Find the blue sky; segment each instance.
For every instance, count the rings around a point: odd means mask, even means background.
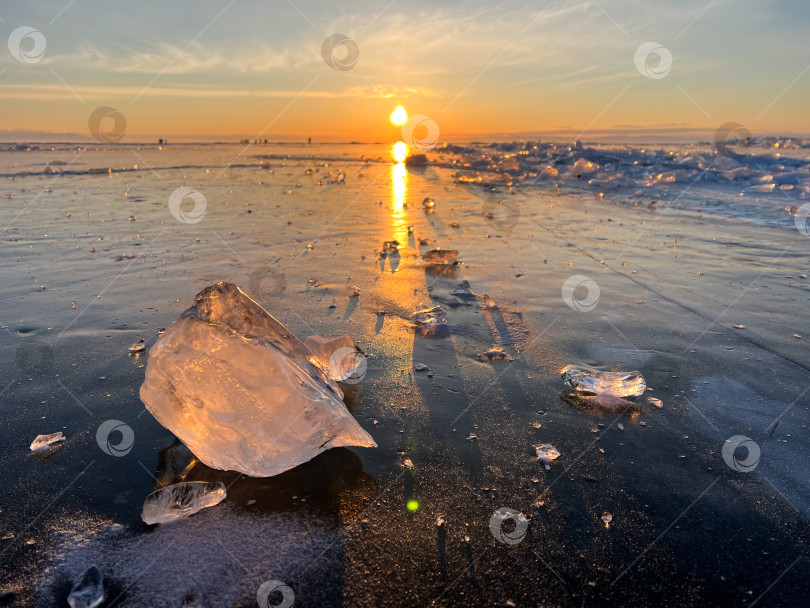
[[[314,136],[342,140],[366,140],[384,137],[390,130],[387,115],[396,104],[431,117],[440,125],[444,139],[535,133],[561,138],[706,138],[722,123],[736,120],[755,133],[810,133],[807,104],[810,87],[809,2],[797,0],[686,0],[682,1],[602,0],[472,2],[271,0],[189,0],[130,2],[91,0],[6,1],[0,8],[0,30],[6,38],[20,25],[39,29],[48,43],[42,60],[24,64],[5,49],[0,55],[0,101],[4,108],[0,129],[86,133],[88,115],[101,104],[115,107],[126,115],[129,135],[163,135]],[[360,58],[351,71],[332,70],[321,57],[321,46],[327,35],[343,33],[357,42]],[[670,51],[673,65],[664,78],[645,78],[633,64],[637,47],[653,40]]]

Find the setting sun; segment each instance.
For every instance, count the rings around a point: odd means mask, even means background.
[[[396,125],[403,125],[407,120],[408,116],[403,106],[398,106],[392,113],[390,117],[391,122]]]
[[[394,160],[399,163],[404,161],[407,157],[408,149],[407,145],[404,142],[400,141],[393,145],[393,152]]]

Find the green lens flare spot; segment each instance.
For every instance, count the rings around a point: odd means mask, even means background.
[[[408,511],[413,512],[417,511],[419,507],[419,504],[417,500],[412,499],[407,501],[406,506],[407,507]]]

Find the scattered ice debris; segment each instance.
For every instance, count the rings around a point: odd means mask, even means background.
[[[429,209],[435,207],[435,203],[433,199],[430,197],[425,197],[427,198],[423,199],[422,206]]]
[[[179,483],[163,487],[149,495],[144,504],[142,512],[142,520],[147,524],[162,524],[176,521],[192,515],[206,508],[215,506],[224,500],[227,494],[223,482],[216,482],[193,481]]]
[[[536,447],[536,452],[537,460],[541,462],[545,466],[546,470],[550,470],[552,463],[560,456],[560,452],[553,446],[549,444],[544,444]]]
[[[508,355],[502,346],[494,345],[488,350],[483,354],[491,360],[502,360],[504,359],[513,360],[511,356]]]
[[[65,435],[61,432],[57,432],[55,433],[42,435],[38,435],[30,445],[30,450],[33,452],[42,452],[51,448],[55,445],[65,441]]]
[[[431,308],[419,310],[413,313],[412,318],[418,331],[426,335],[431,335],[436,334],[446,329],[447,325],[447,320],[446,311],[442,308],[437,306]]]
[[[216,469],[237,471],[253,477],[265,477],[275,475],[308,461],[329,448],[345,446],[377,447],[375,441],[357,422],[343,403],[343,391],[329,375],[328,366],[279,322],[233,284],[217,283],[198,293],[193,306],[181,314],[152,348],[140,392],[141,400],[160,423],[175,434],[204,464]]]
[[[560,397],[572,406],[579,407],[586,409],[594,409],[613,414],[619,414],[623,413],[632,416],[637,415],[641,413],[641,407],[638,403],[607,393],[593,395],[589,394],[581,393],[572,390],[560,393]]]
[[[403,463],[403,465],[405,468],[412,469],[414,466],[414,464],[412,460],[410,459],[405,459]]]
[[[93,565],[82,575],[82,578],[73,586],[68,597],[67,602],[71,608],[95,608],[101,605],[105,598],[103,583],[103,577],[97,566]]]
[[[144,352],[146,349],[146,347],[144,339],[140,339],[128,348],[128,352],[131,354],[136,354]]]
[[[647,402],[651,405],[652,405],[658,408],[663,408],[663,402],[659,399],[655,397],[649,396],[647,398]]]
[[[456,263],[459,254],[457,250],[450,250],[434,249],[423,253],[422,256],[425,262],[431,265],[451,265]]]
[[[601,516],[601,520],[604,524],[606,528],[609,528],[612,521],[613,517],[610,513],[606,512]]]
[[[202,594],[198,593],[186,593],[185,600],[181,608],[203,608],[202,598]]]
[[[424,364],[417,364],[414,366],[414,370],[418,372],[425,371],[430,371],[430,367]]]
[[[732,326],[734,329],[741,330],[746,328],[746,326],[741,324],[733,324]]]
[[[468,437],[466,439],[469,441],[473,441],[477,439],[479,437],[474,433],[470,433]]]
[[[642,395],[646,389],[646,384],[644,379],[638,371],[624,372],[604,372],[599,370],[569,365],[562,370],[561,375],[565,383],[579,392],[598,394],[608,394],[621,397]]]

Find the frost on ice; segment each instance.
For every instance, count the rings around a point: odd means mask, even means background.
[[[155,418],[184,442],[203,463],[215,469],[238,471],[255,478],[276,475],[305,462],[332,447],[349,446],[376,447],[374,440],[354,419],[342,401],[343,393],[335,380],[348,372],[352,378],[359,370],[348,368],[361,363],[354,355],[337,360],[330,374],[331,360],[324,353],[331,344],[320,344],[317,355],[235,285],[222,282],[208,287],[196,296],[194,305],[180,315],[151,349],[140,397]]]
[[[223,483],[217,482],[192,481],[175,484],[163,487],[148,496],[142,510],[142,520],[149,525],[168,523],[193,515],[203,509],[217,505],[225,499],[227,494]]]

